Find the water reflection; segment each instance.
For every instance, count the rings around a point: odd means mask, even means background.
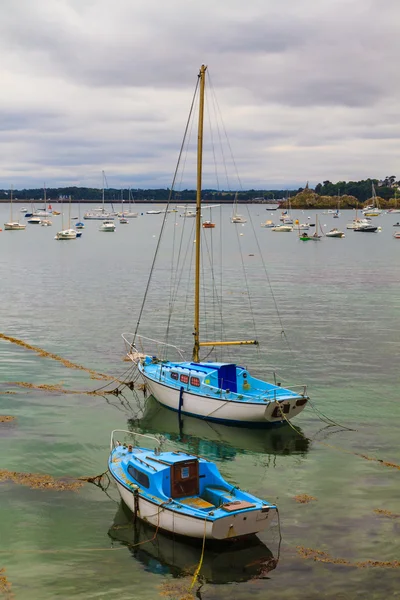
[[[213,459],[230,460],[239,452],[247,452],[278,455],[288,455],[292,454],[305,455],[309,448],[309,441],[303,437],[300,428],[296,427],[300,433],[295,432],[289,425],[275,426],[268,429],[251,429],[214,423],[184,415],[179,418],[177,413],[168,409],[161,405],[153,398],[149,396],[142,418],[128,420],[128,426],[131,430],[140,431],[144,433],[161,433],[173,441],[186,444],[191,452]]]
[[[193,574],[200,560],[202,548],[202,541],[193,542],[158,531],[156,537],[154,528],[140,520],[133,524],[133,515],[122,501],[115,516],[113,524],[107,533],[113,541],[128,547],[133,557],[140,562],[149,572],[165,575],[171,575],[176,578]],[[278,561],[267,546],[255,535],[242,541],[237,541],[231,544],[217,544],[207,543],[199,578],[204,583],[223,584],[235,582],[241,582],[265,577],[269,572],[276,568]]]

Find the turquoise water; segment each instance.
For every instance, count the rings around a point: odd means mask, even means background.
[[[399,465],[400,241],[392,238],[397,215],[379,217],[382,233],[362,234],[347,231],[344,239],[324,239],[317,243],[301,243],[295,233],[281,234],[259,227],[270,215],[261,204],[249,207],[255,227],[229,224],[229,206],[215,211],[216,230],[206,232],[209,251],[218,254],[223,246],[223,269],[225,330],[232,337],[251,336],[254,321],[263,351],[241,350],[242,361],[271,376],[275,370],[283,384],[307,383],[313,403],[325,414],[355,431],[327,428],[310,406],[293,422],[299,433],[287,426],[267,431],[251,431],[208,424],[185,416],[180,424],[175,415],[152,400],[146,402],[141,391],[124,391],[124,396],[91,396],[84,393],[68,394],[17,387],[13,382],[59,385],[66,390],[82,392],[99,388],[105,383],[0,339],[0,414],[16,416],[14,423],[0,425],[1,469],[74,477],[98,475],[106,469],[110,430],[120,428],[163,433],[178,446],[214,459],[227,480],[279,505],[282,541],[276,524],[249,547],[235,546],[226,550],[206,549],[203,566],[193,592],[205,600],[232,598],[389,598],[398,595],[399,569],[367,568],[305,560],[296,547],[314,548],[350,562],[399,560],[399,519],[375,513],[380,508],[399,516],[399,470],[362,458],[355,452]],[[1,332],[99,372],[123,378],[130,365],[123,361],[124,349],[120,333],[134,329],[163,215],[143,215],[109,235],[98,231],[99,222],[87,222],[81,239],[67,243],[54,241],[58,216],[50,228],[28,226],[25,232],[0,232]],[[160,534],[151,542],[154,532],[142,526],[134,530],[112,486],[106,492],[87,483],[78,492],[36,490],[7,481],[0,483],[0,568],[5,568],[15,597],[28,600],[62,598],[183,598],[201,554],[199,548]],[[170,218],[149,301],[150,311],[143,313],[141,333],[156,338],[162,335],[169,296],[169,250],[178,248],[172,233],[194,225],[177,217],[177,227]],[[173,339],[186,348],[191,340],[191,299],[180,301],[178,323],[172,326]],[[267,288],[255,236],[259,241],[289,345],[283,337],[273,298]],[[339,219],[320,215],[322,225],[342,227],[354,216],[350,210]],[[251,306],[239,272],[243,261],[252,298]],[[316,499],[304,505],[294,501],[298,494],[308,494]],[[183,271],[180,287],[184,289],[191,274],[188,266]],[[8,207],[1,205],[0,224],[8,219]],[[207,330],[213,331],[213,319],[207,315]],[[310,215],[296,213],[302,222]],[[242,253],[235,246],[240,237]]]

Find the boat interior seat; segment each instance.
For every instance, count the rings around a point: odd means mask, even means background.
[[[219,487],[210,485],[205,487],[201,495],[201,497],[212,504],[216,507],[218,507],[226,503],[236,500],[235,496],[231,494],[224,488]]]
[[[216,506],[210,502],[199,496],[182,498],[178,501],[182,504],[195,508],[206,511],[210,511],[216,508]]]

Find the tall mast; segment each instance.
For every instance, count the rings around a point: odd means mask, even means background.
[[[204,106],[204,98],[206,66],[202,65],[199,72],[200,84],[199,113],[198,122],[197,162],[197,182],[196,205],[196,237],[195,260],[195,292],[194,315],[194,340],[193,353],[192,357],[195,362],[199,362],[199,349],[200,345],[199,336],[200,306],[200,262],[201,246],[200,242],[201,234],[201,202],[202,180],[202,164],[203,142]]]
[[[104,185],[105,181],[104,183],[105,174],[103,169],[102,174],[102,213],[104,213],[104,193],[105,195]]]

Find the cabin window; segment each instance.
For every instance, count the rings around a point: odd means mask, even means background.
[[[127,470],[131,477],[137,481],[141,486],[148,488],[150,487],[150,484],[149,479],[147,475],[136,468],[132,465],[129,465]]]
[[[198,387],[200,387],[200,379],[197,377],[191,377],[190,380],[191,385]]]
[[[189,383],[189,376],[184,374],[181,374],[180,376],[180,380],[181,382],[186,384]]]
[[[171,372],[171,374],[170,375],[172,379],[177,380],[179,379],[179,376],[177,372]]]

